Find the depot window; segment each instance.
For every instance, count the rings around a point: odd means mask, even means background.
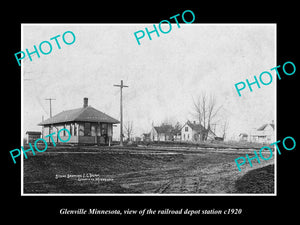
[[[84,123],[84,136],[91,136],[91,123]]]

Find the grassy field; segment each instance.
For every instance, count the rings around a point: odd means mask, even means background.
[[[255,163],[253,169],[248,165],[243,168],[242,172],[239,172],[235,164],[234,159],[241,156],[245,156],[244,152],[234,153],[218,153],[206,151],[198,152],[191,154],[187,154],[180,152],[166,152],[162,154],[137,154],[136,152],[124,151],[110,151],[74,152],[60,153],[54,149],[50,149],[45,152],[24,159],[24,194],[31,193],[143,193],[176,193],[180,194],[209,193],[253,193],[246,188],[248,182],[261,178],[253,176],[247,180],[242,178],[247,172],[273,163],[273,160],[265,161],[261,164]],[[266,172],[271,174],[274,169],[274,167]],[[268,193],[264,189],[258,189]],[[64,148],[59,151],[64,152]]]

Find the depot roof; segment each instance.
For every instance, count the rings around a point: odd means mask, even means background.
[[[81,122],[95,122],[110,123],[114,124],[119,123],[119,121],[100,111],[90,106],[86,106],[86,107],[69,110],[64,111],[38,124],[39,125],[41,126],[55,124],[69,122],[76,122],[74,121]]]

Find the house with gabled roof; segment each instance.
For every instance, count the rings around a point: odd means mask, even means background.
[[[172,141],[173,139],[173,127],[171,125],[165,124],[160,125],[162,126],[152,126],[152,128],[150,132],[150,140],[153,141]]]
[[[270,143],[275,141],[275,128],[274,121],[270,122],[272,123],[266,123],[261,126],[250,134],[250,141],[253,142],[266,143]]]
[[[195,121],[193,122],[187,121],[181,129],[181,140],[184,141],[198,142],[198,141],[202,140],[203,135],[206,133],[205,130],[205,129],[202,125],[195,122]],[[215,133],[210,129],[209,130],[207,135],[207,140],[215,140],[216,136],[217,137]]]
[[[88,98],[84,98],[84,102],[83,107],[75,109],[68,110],[61,112],[54,116],[38,124],[38,125],[43,126],[43,132],[42,136],[47,142],[51,143],[51,137],[45,137],[52,133],[56,134],[52,136],[56,144],[57,143],[62,142],[57,138],[57,133],[60,129],[65,128],[70,131],[71,137],[68,143],[79,144],[106,144],[110,145],[112,141],[113,129],[113,124],[119,123],[119,121],[104,113],[88,105]],[[68,135],[65,131],[60,133],[60,136],[62,140],[68,139]]]

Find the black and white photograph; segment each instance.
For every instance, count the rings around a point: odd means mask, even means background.
[[[21,24],[21,44],[23,53],[19,55],[21,67],[21,85],[22,145],[27,155],[21,155],[21,195],[26,196],[42,195],[57,196],[63,195],[140,196],[232,196],[276,196],[277,168],[276,159],[278,153],[274,145],[277,126],[276,106],[277,86],[276,71],[270,69],[277,66],[276,49],[276,37],[277,27],[275,23],[208,23],[186,23],[179,19],[179,25],[172,21],[155,26],[149,23],[97,24],[42,24]],[[292,66],[286,64],[286,70],[290,73]],[[260,151],[265,145],[270,147]]]
[[[113,2],[113,8],[106,2],[66,2],[54,3],[15,2],[4,7],[2,41],[3,70],[2,77],[2,167],[1,181],[5,194],[3,219],[14,223],[18,217],[21,223],[39,223],[47,221],[57,223],[91,223],[96,224],[121,222],[130,224],[136,220],[143,222],[168,223],[207,223],[226,223],[252,221],[272,223],[282,218],[294,221],[298,214],[298,207],[293,204],[298,194],[297,176],[299,169],[297,143],[298,126],[297,91],[297,6],[289,2],[266,4],[259,3],[199,2],[195,6],[172,3],[137,2],[133,5],[128,2]]]

